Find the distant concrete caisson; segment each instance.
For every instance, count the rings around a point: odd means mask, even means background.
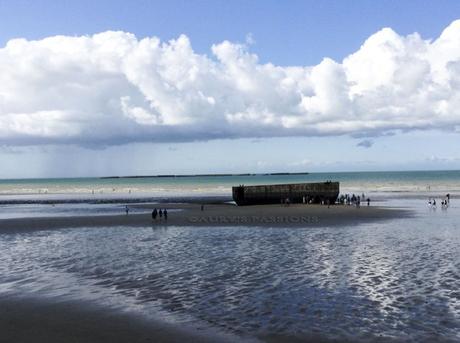
[[[245,205],[273,204],[286,202],[287,199],[290,203],[300,203],[304,202],[309,203],[327,203],[334,204],[339,194],[339,182],[329,182],[315,183],[281,184],[269,185],[244,186],[243,185],[232,187],[233,200],[240,206]]]

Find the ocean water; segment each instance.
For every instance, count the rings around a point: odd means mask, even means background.
[[[365,191],[378,197],[382,206],[409,208],[414,216],[370,223],[330,227],[287,228],[249,227],[118,227],[69,229],[15,233],[0,233],[0,297],[18,296],[58,299],[83,299],[122,311],[131,311],[174,323],[210,326],[218,330],[261,340],[275,337],[281,341],[301,340],[407,342],[460,342],[460,207],[458,197],[459,172],[407,172],[394,174],[380,173],[313,174],[306,176],[257,176],[243,180],[230,177],[219,180],[180,180],[174,185],[180,192],[182,183],[189,183],[191,189],[204,189],[212,195],[221,186],[228,192],[228,184],[253,183],[340,180],[345,190]],[[116,202],[48,204],[2,204],[0,211],[14,217],[30,217],[40,212],[47,215],[108,214],[124,209],[121,202],[127,198],[125,192]],[[63,190],[55,196],[79,198],[87,185],[97,185],[98,179],[76,179],[72,180],[28,180],[27,186],[34,183],[40,188],[48,181],[48,194],[28,193],[26,199],[49,196],[53,188]],[[166,187],[177,180],[116,180],[101,180],[108,187],[137,184],[142,191],[152,195],[145,187]],[[427,207],[426,195],[440,197],[449,192],[453,195],[449,209]],[[24,199],[24,194],[12,195],[22,181],[2,181],[5,192],[0,198]]]
[[[306,175],[265,175],[243,176],[189,177],[122,178],[109,179],[93,178],[58,179],[38,179],[0,180],[0,201],[10,199],[46,199],[51,196],[58,197],[65,197],[73,199],[130,198],[153,196],[180,196],[231,195],[231,187],[240,184],[250,185],[259,184],[293,183],[302,182],[322,182],[328,180],[340,181],[342,192],[391,193],[405,193],[414,194],[434,192],[460,194],[460,171],[410,171],[408,172],[358,172],[336,173],[313,173]]]

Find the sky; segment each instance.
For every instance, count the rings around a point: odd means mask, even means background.
[[[206,173],[460,169],[460,1],[166,1],[0,1],[0,178],[61,177]]]

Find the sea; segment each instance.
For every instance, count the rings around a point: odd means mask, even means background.
[[[237,335],[242,340],[278,341],[423,342],[460,342],[460,171],[409,171],[403,172],[313,173],[305,175],[266,175],[132,178],[109,178],[0,180],[0,297],[23,297],[45,299],[87,300],[115,311],[129,311],[175,324],[207,328]],[[363,194],[371,199],[371,206],[408,209],[413,215],[372,222],[347,224],[342,226],[293,228],[269,227],[181,227],[167,226],[80,228],[2,233],[2,219],[51,216],[108,215],[122,212],[126,204],[171,200],[186,201],[208,197],[231,201],[231,186],[240,185],[328,181],[340,181],[341,194]],[[449,207],[440,206],[446,195],[450,194]],[[437,200],[438,206],[428,206],[428,198]]]

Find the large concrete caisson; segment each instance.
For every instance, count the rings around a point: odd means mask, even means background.
[[[323,202],[333,204],[335,203],[339,194],[339,182],[325,182],[321,183],[309,183],[287,184],[265,185],[247,186],[241,185],[232,188],[233,199],[239,206],[246,205],[269,204],[279,203],[283,202],[287,199],[292,203],[302,203],[304,200],[308,203],[319,203]]]

